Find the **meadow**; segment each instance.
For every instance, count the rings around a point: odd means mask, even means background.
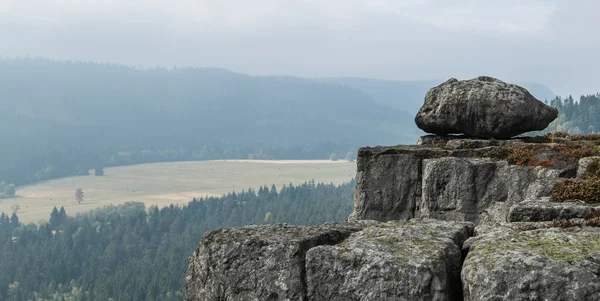
[[[116,205],[131,201],[143,202],[147,205],[167,206],[173,204],[186,204],[195,197],[217,196],[250,188],[257,189],[264,184],[270,187],[274,183],[278,189],[284,185],[299,184],[310,181],[339,184],[350,181],[355,176],[356,164],[347,161],[307,160],[285,160],[277,161],[255,160],[222,160],[218,161],[202,161],[155,163],[104,169],[105,176],[79,176],[53,180],[17,188],[17,198],[0,199],[0,212],[12,213],[15,204],[19,204],[18,216],[23,223],[38,223],[48,219],[53,207],[64,207],[68,215],[72,215],[110,204]],[[82,203],[78,203],[74,196],[76,189],[82,189],[84,196]]]

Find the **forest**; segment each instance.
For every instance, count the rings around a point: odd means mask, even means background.
[[[566,132],[572,134],[579,134],[598,133],[600,130],[600,93],[593,95],[582,95],[579,100],[575,101],[571,95],[565,98],[557,97],[550,101],[550,105],[557,108],[559,111],[559,117],[545,130],[549,132]]]
[[[205,232],[219,228],[258,224],[286,223],[297,225],[312,225],[345,220],[352,211],[354,181],[338,186],[331,184],[317,184],[312,181],[300,185],[284,187],[278,191],[275,187],[261,187],[258,191],[248,190],[223,196],[195,199],[185,206],[151,207],[146,209],[142,203],[127,203],[121,206],[109,206],[72,217],[62,208],[56,208],[50,213],[48,223],[43,225],[25,224],[20,223],[17,215],[0,213],[0,300],[20,301],[31,300],[81,301],[86,300],[182,300],[183,284],[186,268],[186,259],[194,251]]]

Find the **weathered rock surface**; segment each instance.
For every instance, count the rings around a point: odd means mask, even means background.
[[[306,258],[307,274],[308,300],[323,301],[330,300],[345,301],[360,300],[364,301],[381,300],[459,300],[462,294],[460,281],[461,259],[461,245],[473,233],[473,224],[446,222],[431,220],[412,220],[406,223],[391,222],[370,227],[355,233],[339,245],[319,246],[309,250]]]
[[[360,149],[358,153],[354,211],[349,218],[349,222],[312,227],[278,226],[256,226],[234,229],[222,229],[208,233],[189,260],[185,286],[185,301],[211,300],[320,300],[600,300],[600,228],[587,227],[600,224],[597,214],[600,204],[552,203],[548,197],[556,181],[561,178],[585,177],[592,158],[579,158],[597,154],[596,146],[588,142],[562,141],[558,143],[547,137],[526,137],[504,140],[484,140],[453,136],[424,136],[419,146],[369,147]]]
[[[593,161],[600,160],[600,157],[586,157],[579,160],[578,165],[576,177],[579,178],[584,178],[586,175],[589,164],[593,162]]]
[[[576,203],[554,203],[547,200],[528,200],[519,203],[510,208],[508,219],[509,222],[538,222],[558,220],[579,219],[587,217],[594,212],[600,210],[600,207],[588,204]]]
[[[600,300],[600,232],[594,229],[580,228],[558,229],[554,228],[517,232],[504,229],[469,239],[465,244],[471,247],[464,262],[461,275],[465,300],[475,301],[484,300]]]
[[[327,224],[319,227],[259,226],[219,230],[208,233],[199,247],[188,260],[188,270],[185,283],[185,300],[334,300],[454,300],[462,294],[460,283],[461,245],[473,232],[474,224],[426,220],[414,220],[407,223],[399,222],[380,223],[371,221],[356,223]]]
[[[527,199],[538,199],[549,195],[553,183],[560,177],[563,170],[541,167],[509,165],[506,161],[483,158],[490,148],[472,149],[445,149],[423,146],[416,147],[399,146],[391,147],[361,148],[358,153],[354,209],[348,220],[376,220],[380,221],[405,220],[416,217],[431,217],[445,220],[464,221],[472,221],[478,223],[494,223],[506,221],[510,207]]]
[[[453,78],[436,87],[432,88],[426,95],[424,104],[419,111],[415,119],[417,126],[426,132],[439,135],[456,134],[463,134],[474,137],[493,138],[509,138],[527,132],[545,129],[558,115],[557,109],[548,106],[534,97],[525,89],[516,85],[509,84],[494,78],[482,76],[474,79],[461,81]]]
[[[198,248],[188,260],[188,269],[185,282],[185,301],[206,301],[231,300],[248,301],[305,300],[306,293],[305,270],[305,253],[314,246],[340,243],[352,233],[361,230],[367,223],[357,223],[351,224],[343,223],[341,224],[327,224],[316,227],[268,226],[252,226],[241,228],[220,229],[206,234]]]

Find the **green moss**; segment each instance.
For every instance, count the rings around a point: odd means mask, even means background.
[[[496,254],[501,254],[508,251],[525,251],[539,255],[555,261],[564,261],[582,259],[589,257],[600,248],[600,234],[593,232],[583,232],[579,234],[580,237],[576,240],[567,241],[559,237],[551,237],[542,235],[538,237],[527,235],[528,232],[517,232],[517,233],[493,242],[487,241],[484,246],[479,247],[478,243],[473,244],[475,248],[473,252],[483,255]],[[487,262],[493,266],[495,262]]]

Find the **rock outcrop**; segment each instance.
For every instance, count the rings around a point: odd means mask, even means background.
[[[479,223],[493,223],[506,222],[509,209],[514,205],[527,199],[537,199],[548,196],[554,182],[562,176],[574,172],[573,166],[555,167],[511,165],[506,161],[486,157],[497,153],[506,143],[478,148],[467,140],[450,139],[445,143],[454,145],[449,149],[439,141],[434,142],[438,147],[431,145],[361,148],[358,153],[354,210],[348,220],[376,220],[380,221],[399,220],[406,220],[417,217],[431,217],[445,220],[468,221]],[[461,149],[456,147],[459,141],[472,148]],[[509,145],[537,146],[520,141]]]
[[[415,119],[417,126],[426,132],[440,135],[455,134],[463,134],[474,137],[493,138],[509,138],[527,132],[545,129],[558,115],[558,111],[538,100],[525,89],[516,85],[509,84],[494,78],[482,76],[474,79],[461,81],[453,78],[430,90],[425,97],[425,102],[419,111]]]
[[[475,139],[463,136],[443,136],[429,135],[420,138],[417,146],[363,147],[358,153],[354,209],[347,222],[308,227],[278,225],[223,229],[207,233],[198,248],[189,259],[185,287],[185,301],[258,300],[275,301],[378,300],[600,300],[600,204],[595,204],[600,190],[600,135],[580,136],[571,139],[562,134],[500,140]],[[556,112],[535,100],[524,89],[489,78],[479,78],[469,82],[449,81],[431,90],[416,122],[436,126],[431,132],[442,134],[458,132],[477,137],[509,137],[525,131],[540,129],[555,118]],[[588,189],[587,183],[592,183],[596,190]]]
[[[233,229],[223,229],[207,233],[199,247],[188,260],[188,270],[185,283],[185,300],[261,300],[271,301],[282,300],[312,300],[316,301],[337,300],[374,300],[457,300],[463,294],[460,282],[462,243],[473,234],[473,224],[427,220],[414,220],[406,223],[400,222],[379,223],[366,221],[353,223],[328,224],[317,227],[283,226],[255,226]]]

